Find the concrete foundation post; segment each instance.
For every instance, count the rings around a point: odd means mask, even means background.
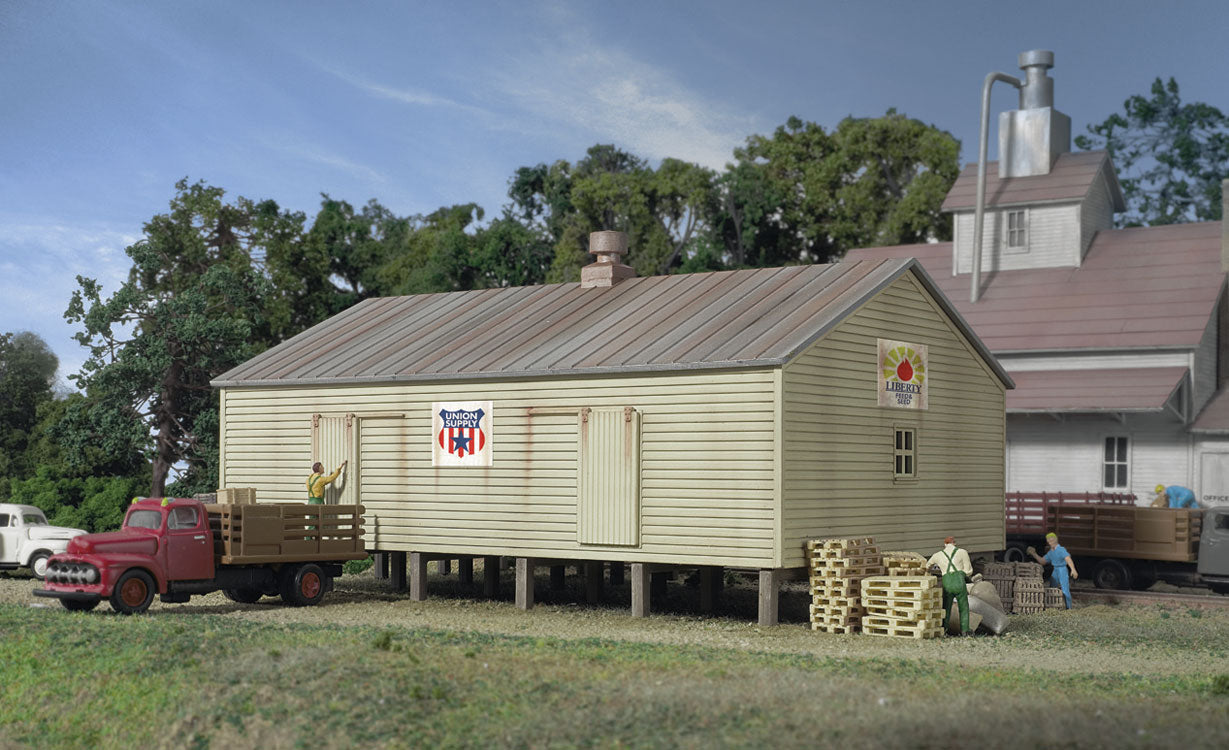
[[[386,553],[380,553],[378,552],[373,554],[373,575],[376,580],[387,580],[389,573],[389,565]]]
[[[714,612],[721,588],[721,583],[723,576],[723,568],[719,566],[705,566],[700,569],[700,608],[702,612],[709,613]]]
[[[413,552],[410,556],[409,572],[410,580],[409,588],[411,601],[425,601],[427,594],[427,563],[423,553]]]
[[[517,557],[516,562],[515,601],[517,609],[528,610],[534,606],[534,570],[535,566],[533,558]]]
[[[603,564],[600,562],[587,562],[584,564],[586,591],[586,601],[590,604],[595,604],[599,603],[602,597],[603,585]]]
[[[392,590],[399,593],[403,593],[407,590],[406,575],[406,560],[407,556],[405,552],[392,552],[387,554],[389,560],[390,570],[389,579]]]
[[[762,626],[774,626],[778,624],[778,602],[781,577],[781,571],[777,569],[761,569],[759,575],[759,591],[758,624]]]
[[[648,568],[646,564],[640,563],[631,563],[631,605],[633,617],[648,617],[650,610],[650,599],[651,595]]]
[[[499,591],[500,565],[500,558],[497,556],[483,556],[483,594],[488,598],[497,598]]]

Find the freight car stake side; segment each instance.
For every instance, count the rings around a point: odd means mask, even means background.
[[[70,541],[66,551],[50,558],[44,588],[33,591],[36,596],[57,598],[67,610],[88,611],[106,598],[117,612],[128,614],[145,612],[157,592],[163,602],[188,602],[191,596],[221,590],[233,601],[251,603],[266,595],[277,595],[292,606],[315,605],[332,586],[334,578],[341,575],[343,562],[367,557],[362,542],[362,505],[306,505],[302,504],[216,505],[183,498],[148,498],[133,502],[119,531],[79,536]]]

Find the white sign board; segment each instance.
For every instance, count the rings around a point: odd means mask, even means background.
[[[927,346],[878,339],[878,365],[877,370],[878,406],[885,407],[922,410],[928,409],[928,393]]]
[[[435,402],[432,408],[432,466],[437,467],[492,467],[493,421],[492,401],[469,401],[465,402]]]

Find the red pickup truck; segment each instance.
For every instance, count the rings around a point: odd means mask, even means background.
[[[233,601],[251,603],[266,595],[279,595],[288,605],[315,605],[332,586],[345,561],[368,556],[362,544],[362,506],[289,504],[209,505],[188,498],[145,498],[133,502],[119,531],[77,536],[69,542],[65,552],[50,558],[43,588],[34,590],[35,596],[57,598],[67,610],[90,611],[106,598],[115,611],[125,614],[143,613],[157,593],[163,602],[188,602],[191,596],[221,590]]]

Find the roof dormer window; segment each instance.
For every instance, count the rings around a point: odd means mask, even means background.
[[[1005,225],[1004,237],[1006,250],[1012,252],[1028,252],[1028,221],[1027,208],[1005,211]]]

